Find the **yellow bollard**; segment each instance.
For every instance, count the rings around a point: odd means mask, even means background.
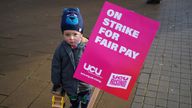
[[[64,96],[53,95],[52,98],[52,108],[63,108],[64,102],[65,104],[65,100]]]
[[[55,96],[53,94],[52,99],[52,107],[54,107],[55,100]]]
[[[61,108],[63,108],[64,102],[65,104],[64,100],[64,96],[62,96],[61,103]]]

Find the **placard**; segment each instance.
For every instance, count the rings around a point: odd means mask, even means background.
[[[155,35],[159,27],[159,22],[153,20],[121,7],[111,3],[105,2],[97,21],[93,29],[86,47],[79,64],[74,75],[74,77],[80,80],[90,84],[107,92],[124,99],[128,99],[128,97],[135,83],[136,82],[144,61],[149,50]]]

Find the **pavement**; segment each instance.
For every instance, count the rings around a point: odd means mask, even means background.
[[[51,104],[51,95],[50,90],[51,86],[50,77],[50,67],[53,51],[63,38],[60,31],[60,18],[63,7],[79,7],[84,17],[85,23],[85,37],[88,37],[96,21],[104,1],[105,0],[45,0],[47,1],[41,0],[2,0],[0,4],[0,26],[1,24],[0,33],[0,108],[50,108]],[[160,22],[161,26],[154,40],[149,53],[146,59],[137,82],[128,100],[123,100],[102,91],[101,91],[94,107],[95,108],[192,108],[192,33],[191,35],[192,27],[192,0],[162,0],[160,4],[146,4],[144,0],[108,0],[111,2]]]

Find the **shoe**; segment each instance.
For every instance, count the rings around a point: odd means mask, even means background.
[[[160,0],[149,0],[145,3],[150,4],[159,4],[160,2]]]
[[[145,3],[149,4],[153,4],[154,1],[153,0],[149,0]]]
[[[156,4],[160,4],[160,0],[156,0],[155,3]]]

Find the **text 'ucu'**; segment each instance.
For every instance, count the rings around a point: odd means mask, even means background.
[[[92,73],[100,76],[102,72],[102,69],[99,69],[99,68],[89,64],[85,63],[84,64],[84,69]]]

